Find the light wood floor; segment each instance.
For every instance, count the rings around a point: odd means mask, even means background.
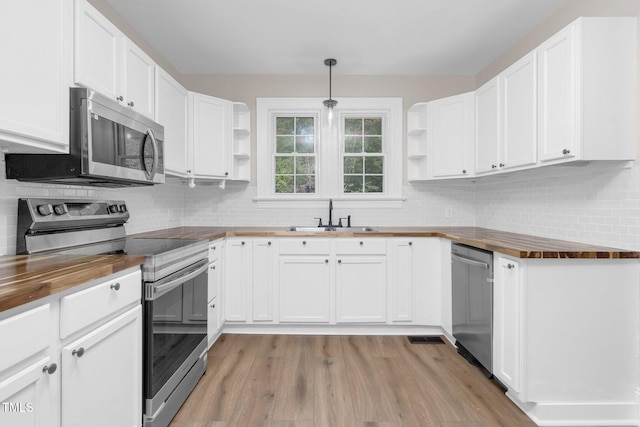
[[[410,344],[406,337],[369,336],[223,335],[209,351],[207,371],[169,427],[242,427],[265,426],[273,427],[316,426],[394,427],[401,426],[469,427],[494,426],[536,426],[505,395],[497,385],[483,376],[478,369],[459,356],[451,344]]]

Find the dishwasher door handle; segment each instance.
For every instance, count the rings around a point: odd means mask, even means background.
[[[481,268],[485,269],[489,269],[490,268],[489,264],[477,261],[455,254],[451,254],[452,259],[468,264],[472,266]]]

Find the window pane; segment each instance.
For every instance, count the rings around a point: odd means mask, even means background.
[[[315,157],[296,157],[296,169],[295,174],[311,174],[315,173]]]
[[[363,174],[363,157],[344,157],[344,174]]]
[[[315,193],[315,175],[296,175],[296,193]]]
[[[275,178],[275,189],[276,193],[294,193],[294,181],[293,176],[281,176],[277,175]]]
[[[276,151],[279,153],[292,153],[294,150],[294,136],[278,136],[276,139],[277,144]]]
[[[349,118],[345,119],[345,135],[362,135],[362,119],[358,118],[356,119],[352,119]]]
[[[365,157],[365,168],[364,170],[366,174],[383,174],[383,157],[379,156],[371,157]]]
[[[287,156],[277,156],[275,159],[275,170],[276,174],[294,174],[294,158]]]
[[[368,119],[364,119],[364,135],[382,135],[382,118],[370,118]]]
[[[345,139],[345,152],[348,153],[361,153],[362,151],[362,137],[358,136],[346,136]]]
[[[294,135],[294,117],[277,117],[276,120],[276,135]]]
[[[364,152],[371,153],[382,153],[382,137],[378,136],[364,136]]]
[[[383,176],[365,176],[364,181],[365,193],[383,193]]]
[[[363,191],[363,176],[344,176],[344,192],[347,193],[355,193],[353,192],[362,193]]]
[[[296,118],[296,135],[314,135],[314,118],[310,117],[303,118]]]
[[[314,153],[314,136],[296,136],[296,152],[301,153]]]

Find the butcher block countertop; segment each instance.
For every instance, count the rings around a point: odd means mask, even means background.
[[[205,239],[212,241],[220,238],[237,236],[258,237],[322,237],[439,237],[480,248],[498,252],[520,258],[571,258],[604,259],[640,258],[639,252],[572,242],[545,238],[475,227],[374,227],[378,232],[294,232],[286,231],[287,227],[197,227],[180,227],[157,231],[137,234],[131,237],[162,238]]]
[[[61,292],[65,291],[77,286],[141,265],[144,261],[144,256],[114,255],[17,255],[17,256],[0,256],[0,312]]]

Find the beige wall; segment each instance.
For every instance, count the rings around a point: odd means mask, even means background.
[[[513,45],[498,58],[478,73],[476,77],[477,86],[480,86],[489,80],[554,34],[580,16],[604,17],[609,16],[635,16],[640,18],[640,0],[570,0],[548,18],[538,25],[524,37]]]

